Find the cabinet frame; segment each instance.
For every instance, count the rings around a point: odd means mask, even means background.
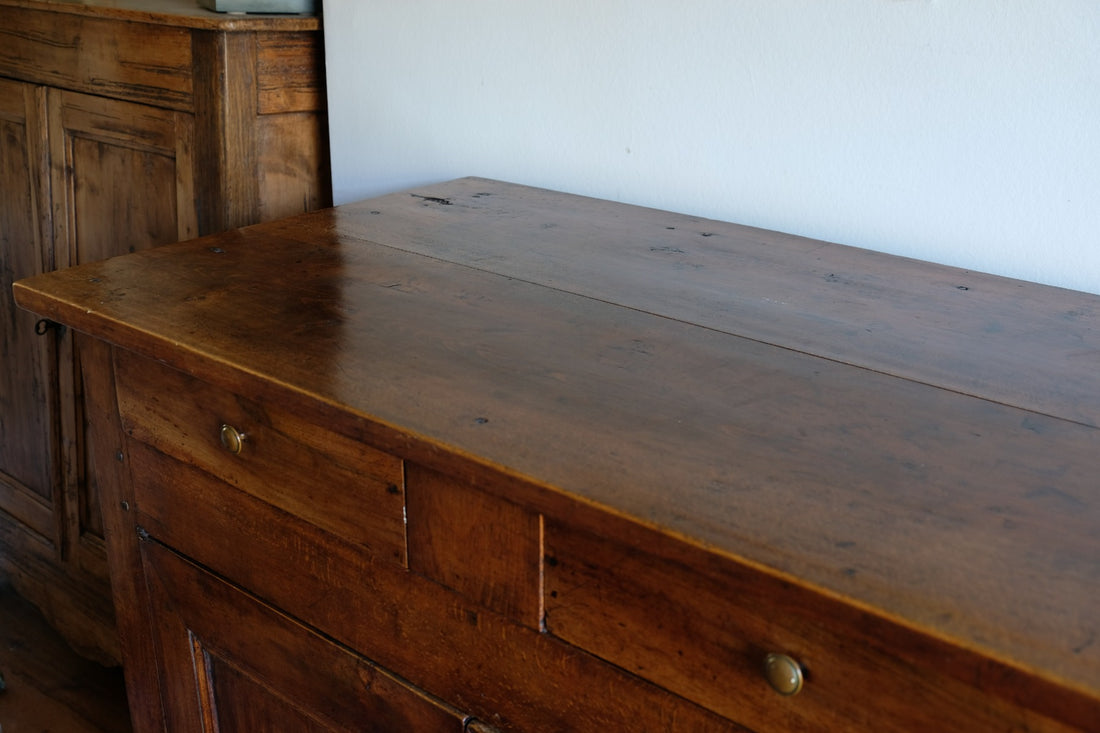
[[[131,4],[93,1],[76,5],[33,0],[0,0],[5,25],[0,31],[0,123],[24,128],[27,190],[22,179],[0,180],[0,228],[17,218],[33,220],[33,233],[4,246],[34,248],[35,267],[21,269],[14,279],[325,206],[331,204],[320,18],[301,16],[228,16],[166,0]],[[5,364],[32,364],[36,375],[12,378],[42,386],[40,428],[29,431],[44,435],[35,450],[46,467],[30,487],[0,464],[0,577],[11,581],[83,655],[111,665],[121,660],[112,605],[94,465],[88,456],[89,428],[83,385],[86,361],[64,327],[44,328],[31,342],[23,325],[17,340],[4,323]],[[4,283],[4,310],[15,309],[8,283]],[[286,147],[297,151],[288,164]],[[0,406],[9,404],[8,395],[0,394]],[[30,213],[22,202],[30,196]]]

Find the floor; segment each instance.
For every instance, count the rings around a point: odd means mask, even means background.
[[[0,674],[4,679],[0,695],[0,733],[131,733],[121,670],[104,668],[76,655],[44,621],[33,606],[19,596],[7,585],[0,583]]]

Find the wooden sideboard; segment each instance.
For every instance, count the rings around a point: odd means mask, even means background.
[[[79,356],[68,334],[17,310],[9,294],[13,279],[330,205],[322,52],[318,17],[226,17],[181,0],[90,0],[83,2],[0,0],[0,337],[5,362],[0,379],[0,573],[40,607],[78,650],[105,661],[118,659],[94,471],[87,458]]]
[[[1100,297],[713,221],[470,177],[43,275],[15,284],[20,305],[80,332],[92,432],[131,702],[138,730],[708,731],[753,730],[1069,731],[1100,728]]]

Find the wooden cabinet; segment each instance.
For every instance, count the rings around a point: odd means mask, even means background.
[[[105,661],[118,660],[94,467],[88,457],[80,355],[68,333],[16,310],[9,291],[14,280],[47,270],[79,264],[323,206],[329,202],[319,22],[316,18],[223,16],[172,0],[137,3],[64,3],[0,0],[5,25],[0,32],[0,223],[3,238],[0,337],[6,355],[0,385],[0,569],[82,652]]]
[[[36,334],[36,316],[17,309],[10,295],[13,280],[52,269],[51,234],[43,224],[49,221],[49,177],[46,141],[38,134],[45,122],[45,91],[35,86],[0,78],[0,172],[4,194],[0,232],[0,318],[0,344],[5,359],[0,374],[0,504],[10,519],[0,522],[0,547],[8,548],[26,542],[36,550],[58,536],[61,521],[51,510],[60,488],[57,484],[59,467],[53,459],[57,406],[56,366],[54,362],[55,340]],[[34,534],[24,539],[18,527],[25,527]]]
[[[1080,358],[1099,349],[1100,298],[716,222],[471,177],[29,278],[13,288],[21,305],[76,330],[133,716],[137,730],[443,730],[470,731],[1093,730],[1100,719],[1100,617],[1095,600],[1100,554],[1100,374]]]

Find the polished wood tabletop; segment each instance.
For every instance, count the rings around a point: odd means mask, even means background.
[[[559,513],[585,503],[1002,662],[1079,711],[1100,708],[1100,297],[915,261],[779,233],[470,177],[44,275],[15,285],[21,306],[222,386],[302,410],[339,432],[363,438],[399,456],[458,475],[487,468],[500,477],[494,491]]]

